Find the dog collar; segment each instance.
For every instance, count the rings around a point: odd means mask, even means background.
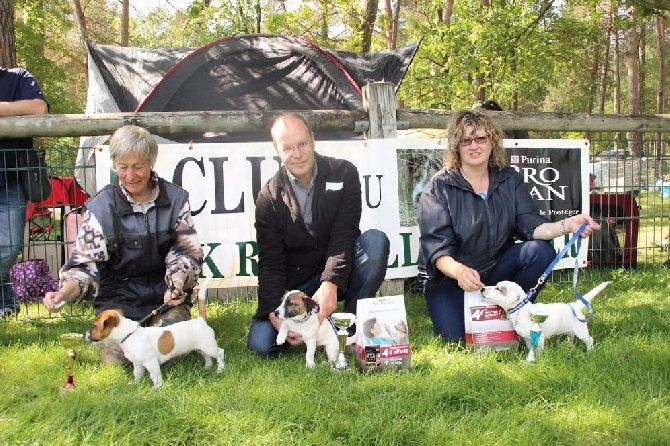
[[[512,314],[517,311],[530,302],[530,300],[529,296],[526,296],[523,300],[511,309],[507,311],[507,315]]]
[[[316,304],[311,312],[307,313],[303,318],[299,319],[294,319],[294,322],[298,323],[302,323],[307,321],[312,315],[318,313],[320,310],[320,308],[318,304]]]
[[[125,341],[133,334],[138,330],[139,326],[139,323],[138,326],[132,331],[123,338],[119,343],[119,345],[123,343]]]

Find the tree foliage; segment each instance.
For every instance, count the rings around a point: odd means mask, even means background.
[[[302,2],[283,0],[192,0],[186,8],[177,11],[166,0],[144,15],[131,14],[129,45],[146,47],[183,47],[189,44],[202,45],[221,38],[258,32],[301,36],[319,45],[334,49],[384,51],[389,43],[390,18],[387,11],[398,11],[397,47],[421,40],[420,48],[398,93],[406,107],[451,109],[470,106],[481,99],[495,99],[506,109],[531,111],[592,112],[603,102],[605,113],[614,111],[615,82],[622,84],[623,111],[627,109],[628,92],[626,88],[625,39],[632,26],[639,30],[645,57],[638,62],[644,84],[640,89],[642,113],[654,113],[660,84],[658,44],[655,40],[655,14],[670,15],[665,0],[459,0],[397,0],[380,2],[378,11],[365,10],[373,3],[365,0],[309,0]],[[17,64],[28,67],[39,79],[56,113],[73,113],[83,111],[86,92],[86,52],[73,12],[71,0],[15,0]],[[80,0],[90,38],[97,43],[120,44],[121,3],[102,0]],[[624,77],[616,81],[613,64],[618,61]],[[636,7],[637,18],[634,24],[625,12],[631,7]],[[446,23],[443,16],[445,11],[452,13]],[[619,42],[619,59],[613,56]],[[137,1],[130,0],[131,13]]]

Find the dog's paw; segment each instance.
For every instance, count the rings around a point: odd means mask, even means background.
[[[286,338],[284,337],[285,338],[279,337],[277,337],[276,342],[277,345],[283,345],[285,342]]]

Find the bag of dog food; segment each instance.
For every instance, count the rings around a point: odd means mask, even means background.
[[[405,304],[403,295],[363,299],[357,302],[356,327],[356,341],[355,348],[358,366],[361,371],[374,371],[392,368],[399,370],[409,370],[411,365],[409,337]]]
[[[465,303],[464,307],[465,325],[465,335],[466,347],[476,351],[483,348],[498,351],[513,349],[518,348],[518,337],[504,311],[500,306],[486,302],[479,291],[474,292],[465,292]]]

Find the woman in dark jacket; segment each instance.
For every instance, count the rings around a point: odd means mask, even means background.
[[[190,295],[200,272],[204,256],[193,222],[187,191],[159,177],[153,169],[158,153],[157,143],[147,130],[138,126],[128,125],[117,130],[110,139],[110,155],[117,179],[86,202],[82,222],[75,244],[67,261],[61,269],[59,291],[45,294],[43,301],[48,311],[59,311],[63,303],[92,296],[96,315],[108,308],[121,309],[126,317],[137,321],[146,319],[147,326],[162,326],[190,319]],[[100,346],[102,363],[126,362],[121,348],[117,345]],[[155,309],[166,303],[166,310],[148,318]]]
[[[512,280],[527,290],[531,289],[556,255],[553,246],[547,241],[576,230],[584,223],[589,224],[581,237],[586,237],[600,226],[586,214],[575,215],[558,222],[550,222],[541,215],[518,173],[506,164],[506,155],[501,143],[504,136],[502,130],[482,108],[471,110],[456,111],[451,114],[447,130],[448,146],[443,169],[431,179],[420,198],[418,211],[422,265],[425,282],[424,288],[428,310],[436,333],[448,340],[460,340],[464,338],[464,291],[475,291],[503,280]],[[515,236],[522,242],[515,243]]]

